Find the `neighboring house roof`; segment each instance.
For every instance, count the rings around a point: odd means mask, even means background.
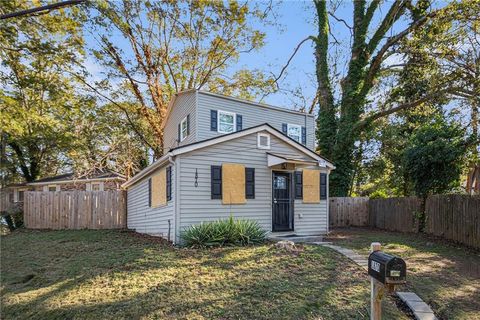
[[[291,113],[304,115],[313,117],[313,115],[308,113],[289,109],[262,103],[255,102],[250,100],[233,97],[225,95],[201,90],[193,89],[189,89],[187,90],[181,91],[175,94],[169,102],[164,120],[162,123],[161,128],[164,128],[172,110],[175,104],[176,97],[182,94],[193,92],[198,92],[198,93],[212,96],[229,100],[248,104],[260,107],[271,109],[278,110]]]
[[[270,125],[266,123],[239,131],[200,141],[174,148],[152,164],[141,171],[131,179],[124,183],[121,187],[128,187],[134,184],[153,171],[167,162],[171,161],[171,157],[203,148],[223,142],[231,140],[262,131],[266,131],[281,140],[292,146],[298,150],[314,159],[319,163],[323,163],[326,168],[335,169],[335,166],[329,161],[295,140],[285,135],[281,132]]]
[[[59,183],[84,181],[95,180],[126,180],[125,176],[110,170],[98,170],[93,172],[82,175],[77,176],[76,174],[72,172],[50,177],[43,178],[27,184],[30,185],[38,185],[52,183]]]
[[[24,182],[22,183],[12,183],[5,186],[4,188],[9,188],[24,187],[28,184]]]

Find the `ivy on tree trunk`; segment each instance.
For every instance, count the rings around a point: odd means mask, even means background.
[[[335,163],[336,170],[332,172],[330,180],[331,184],[330,190],[333,196],[348,196],[354,172],[354,158],[355,144],[361,131],[368,125],[369,121],[390,114],[388,110],[371,115],[369,119],[364,117],[367,97],[374,85],[379,73],[381,64],[386,57],[387,51],[414,30],[424,24],[429,18],[435,16],[435,11],[426,15],[425,4],[421,0],[414,9],[411,2],[398,0],[393,3],[379,24],[376,30],[370,33],[369,28],[373,17],[381,2],[376,0],[369,2],[363,0],[353,1],[353,11],[352,42],[347,73],[341,84],[341,98],[335,102],[330,76],[331,72],[328,61],[329,43],[329,14],[326,1],[320,0],[314,0],[318,21],[318,36],[314,38],[315,45],[316,73],[318,83],[319,109],[316,134],[320,153]],[[417,8],[422,5],[422,14],[415,14],[412,22],[406,29],[391,37],[384,39],[394,23],[404,16],[407,9],[412,10]],[[416,102],[395,107],[399,110],[419,105]]]

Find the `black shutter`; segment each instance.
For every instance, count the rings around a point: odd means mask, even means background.
[[[211,115],[210,120],[210,130],[213,131],[217,131],[217,119],[218,115],[217,110],[210,110]]]
[[[178,142],[181,142],[181,124],[178,124]]]
[[[190,135],[190,115],[188,114],[186,119],[187,123],[187,136]]]
[[[242,118],[242,116],[237,114],[236,117],[236,131],[241,131],[243,127]]]
[[[173,200],[172,199],[172,170],[171,172],[172,167],[170,166],[169,165],[166,169],[166,193],[167,201]]]
[[[282,126],[282,131],[286,136],[287,134],[287,129],[288,127],[286,123],[283,123]]]
[[[295,171],[294,176],[295,174],[295,199],[303,199],[303,172],[301,171]]]
[[[320,199],[323,200],[327,199],[327,174],[325,173],[320,173]]]
[[[151,207],[151,199],[152,201],[151,192],[151,178],[149,178],[148,183],[148,206]]]
[[[211,199],[222,199],[222,167],[220,166],[211,166]]]
[[[306,127],[302,127],[301,129],[302,133],[301,140],[303,145],[306,145]]]
[[[245,168],[245,184],[246,188],[245,192],[246,196],[246,199],[255,199],[255,169],[253,168]]]

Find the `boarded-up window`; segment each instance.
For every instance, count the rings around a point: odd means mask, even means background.
[[[246,203],[245,188],[245,167],[240,164],[222,164],[222,204],[242,204]]]
[[[320,203],[320,172],[317,170],[313,170],[303,169],[303,203]]]
[[[152,176],[151,181],[151,206],[154,207],[166,205],[167,201],[166,186],[166,170],[167,169],[163,168],[156,174]]]

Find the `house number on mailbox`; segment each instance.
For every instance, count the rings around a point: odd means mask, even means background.
[[[379,263],[376,261],[371,261],[371,269],[372,269],[377,272],[380,272],[380,263]]]

